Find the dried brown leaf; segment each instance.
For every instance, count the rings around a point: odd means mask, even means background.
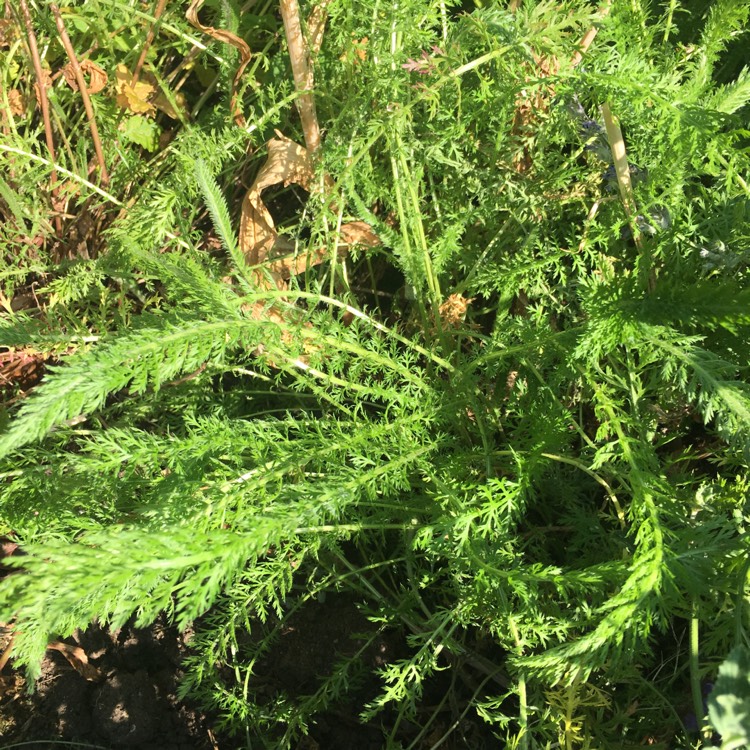
[[[45,363],[49,359],[49,355],[31,350],[11,350],[0,353],[0,390],[8,388],[19,388],[22,392],[30,389],[40,381],[45,372]],[[17,299],[9,300],[3,296],[2,306],[10,312],[17,310]]]
[[[53,85],[52,79],[49,71],[44,68],[41,68],[41,80],[36,82],[34,86],[35,95],[38,103],[41,107],[40,84],[45,90],[45,91]]]
[[[173,119],[180,119],[181,113],[177,111],[168,98],[160,88],[156,77],[147,71],[142,71],[138,80],[134,82],[134,75],[121,63],[117,68],[115,85],[118,105],[136,114],[144,114],[152,116],[159,110]],[[184,110],[185,100],[183,94],[177,93],[174,98],[179,108]]]
[[[465,318],[468,307],[474,298],[465,298],[460,294],[451,294],[444,303],[440,304],[439,311],[441,320],[446,327],[454,328],[460,326]]]
[[[274,221],[262,198],[262,191],[271,186],[296,184],[308,192],[312,191],[315,175],[311,154],[308,150],[277,132],[277,137],[267,143],[268,157],[243,201],[239,236],[240,248],[250,265],[255,266],[265,263],[278,288],[284,288],[283,281],[325,261],[331,255],[325,247],[296,256],[279,258],[278,254],[292,249],[284,246],[275,228]],[[344,252],[348,246],[360,245],[371,247],[379,244],[379,240],[367,223],[359,221],[342,225],[340,232],[340,252]],[[257,281],[261,287],[268,286],[267,278],[260,279],[260,273]],[[326,176],[323,182],[328,186],[332,186],[332,180]]]
[[[380,240],[367,223],[360,221],[353,221],[341,226],[340,235],[343,244],[350,246],[358,245],[368,247],[374,247],[380,245]]]
[[[107,83],[108,79],[106,72],[98,65],[90,60],[85,60],[80,63],[81,72],[85,75],[89,75],[89,82],[87,86],[87,93],[94,94],[98,93],[104,89]],[[68,63],[61,71],[66,81],[74,91],[78,91],[78,85],[72,63]]]
[[[232,85],[232,95],[231,104],[232,114],[236,124],[242,128],[245,124],[245,119],[239,108],[238,95],[239,83],[246,67],[251,59],[252,53],[247,43],[238,36],[228,31],[201,24],[198,18],[198,11],[203,4],[204,0],[193,0],[186,13],[187,20],[196,28],[220,42],[231,45],[240,52],[240,64],[235,74]]]
[[[250,265],[258,265],[267,259],[276,242],[278,235],[272,218],[262,199],[262,192],[265,188],[282,183],[286,186],[294,182],[308,191],[315,176],[309,153],[305,148],[277,133],[277,138],[272,139],[267,143],[268,157],[243,201],[239,236],[240,248],[247,259]]]
[[[18,36],[18,29],[12,20],[8,19],[0,19],[0,47],[9,47]]]
[[[20,90],[16,89],[11,89],[8,93],[8,97],[10,112],[15,116],[20,116],[24,114],[26,110],[26,100]]]
[[[103,677],[102,673],[93,665],[89,663],[88,658],[84,650],[78,646],[74,646],[58,641],[48,643],[47,648],[62,653],[71,666],[83,677],[87,680],[92,682],[101,680]]]

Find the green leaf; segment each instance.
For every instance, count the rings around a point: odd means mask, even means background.
[[[709,716],[714,727],[722,736],[722,750],[730,750],[750,744],[750,651],[744,646],[738,646],[729,655],[719,668],[719,675],[715,687],[708,700]]]
[[[141,146],[149,152],[157,151],[159,138],[161,134],[161,129],[155,122],[140,115],[134,115],[126,120],[121,132],[126,139]]]

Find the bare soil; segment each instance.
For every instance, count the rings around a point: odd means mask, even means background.
[[[94,626],[65,642],[81,647],[101,675],[98,680],[88,680],[72,667],[61,653],[49,650],[42,664],[42,674],[31,694],[22,673],[6,667],[0,679],[0,748],[9,748],[20,743],[28,750],[39,750],[74,745],[105,748],[138,748],[142,750],[215,750],[218,746],[205,716],[190,704],[177,699],[176,690],[181,673],[180,662],[186,647],[186,639],[173,629],[158,623],[148,629],[124,628],[113,631]]]

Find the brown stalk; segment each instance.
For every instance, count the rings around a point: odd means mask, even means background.
[[[140,73],[145,61],[149,49],[155,37],[155,30],[164,11],[166,6],[167,0],[159,0],[154,16],[154,21],[149,28],[145,42],[142,50],[134,70],[132,84],[134,87],[139,78]]]
[[[296,102],[308,151],[314,155],[320,147],[320,133],[312,91],[313,87],[313,73],[308,46],[302,32],[300,10],[297,0],[280,0],[280,6],[291,62],[295,87],[301,93]]]
[[[313,54],[317,55],[321,49],[324,31],[327,19],[327,8],[332,0],[321,0],[311,11],[306,24],[308,32],[310,48]]]
[[[86,82],[57,5],[52,2],[49,7],[54,16],[60,39],[71,64],[83,101],[101,174],[101,180],[104,185],[109,184],[109,179],[94,113]]]
[[[580,48],[574,55],[571,62],[573,67],[577,67],[586,52],[595,38],[598,32],[598,27],[592,26],[585,34],[580,43]],[[606,17],[609,13],[611,6],[611,0],[607,0],[605,4],[601,9],[601,18]]]
[[[52,167],[50,182],[53,203],[57,203],[58,189],[57,183],[56,160],[54,141],[49,109],[49,102],[47,97],[44,77],[35,34],[26,0],[19,0],[25,27],[27,34],[29,47],[36,78],[44,126],[46,143],[50,156]],[[55,216],[55,226],[58,233],[62,230],[62,224],[60,216]]]
[[[15,632],[11,632],[9,641],[8,641],[7,645],[2,654],[0,654],[0,671],[2,671],[5,666],[10,658],[12,654],[13,646],[15,638]]]

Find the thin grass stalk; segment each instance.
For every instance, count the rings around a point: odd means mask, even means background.
[[[699,729],[703,729],[705,714],[700,680],[699,663],[699,623],[697,599],[693,597],[691,608],[691,615],[689,637],[689,659],[691,694],[693,705],[693,709]],[[708,736],[703,738],[710,740],[710,731]]]

